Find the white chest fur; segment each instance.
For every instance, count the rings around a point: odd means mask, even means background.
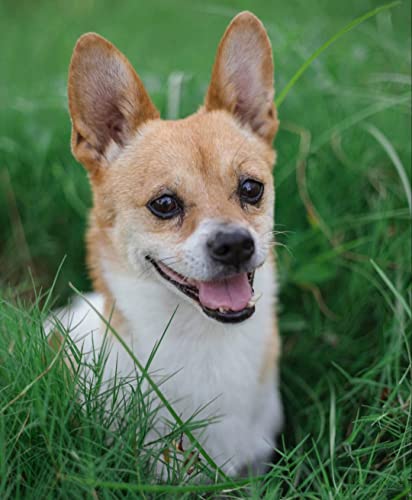
[[[161,337],[172,315],[176,311],[150,367],[150,371],[155,381],[167,380],[161,384],[161,391],[184,420],[203,408],[197,418],[201,419],[217,417],[217,421],[210,424],[200,437],[209,454],[230,474],[236,474],[242,466],[250,465],[261,471],[260,464],[268,459],[273,448],[275,433],[280,429],[282,418],[281,404],[278,395],[276,375],[262,380],[262,372],[266,353],[273,326],[272,322],[275,290],[273,269],[269,263],[255,273],[255,291],[263,294],[251,319],[238,325],[224,325],[205,317],[189,303],[153,279],[137,280],[125,274],[113,273],[107,267],[106,278],[116,302],[116,306],[126,319],[126,323],[119,332],[142,364],[146,363],[156,343]],[[84,353],[101,347],[103,328],[97,314],[92,311],[85,301],[77,301],[70,310],[59,314],[66,326],[79,325],[69,333],[75,341],[82,344]],[[106,368],[105,379],[112,378],[117,367],[118,375],[127,376],[135,371],[134,362],[114,338]],[[99,311],[103,311],[103,296],[92,294],[88,297]],[[162,432],[162,416],[170,417],[163,408],[158,415],[156,433]]]

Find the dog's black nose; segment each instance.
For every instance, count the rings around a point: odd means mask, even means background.
[[[249,260],[253,255],[255,248],[254,241],[250,233],[245,229],[235,229],[231,230],[219,231],[212,237],[207,242],[209,253],[212,259],[221,263],[238,267],[241,264]]]

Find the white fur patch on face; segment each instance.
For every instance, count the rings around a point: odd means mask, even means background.
[[[118,157],[122,150],[122,149],[119,144],[112,140],[111,140],[105,150],[104,154],[106,159],[108,163],[111,163],[115,161]]]
[[[183,276],[199,281],[209,281],[214,279],[224,272],[224,266],[212,260],[208,252],[208,240],[214,237],[217,231],[222,228],[222,221],[218,219],[206,219],[200,223],[198,227],[186,241],[172,248],[168,247],[164,245],[153,254],[152,257],[162,262]],[[260,237],[252,227],[246,227],[242,225],[233,223],[234,224],[224,224],[225,229],[240,228],[247,229],[252,236],[256,250],[248,265],[247,272],[252,271],[261,266],[267,258],[269,246],[264,238]]]

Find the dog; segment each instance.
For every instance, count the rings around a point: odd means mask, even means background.
[[[276,154],[271,145],[279,126],[274,101],[274,73],[271,45],[263,24],[250,12],[242,12],[231,21],[220,42],[203,106],[191,116],[173,121],[162,121],[142,82],[125,56],[104,38],[91,32],[80,37],[74,49],[69,71],[68,92],[72,129],[71,147],[75,157],[87,170],[94,196],[87,235],[87,260],[95,292],[75,301],[56,316],[85,355],[98,354],[106,339],[109,345],[104,377],[126,377],[135,372],[135,364],[115,335],[108,331],[105,318],[143,366],[147,364],[155,345],[157,349],[149,368],[164,395],[182,419],[218,417],[205,428],[193,432],[196,438],[216,464],[229,476],[237,476],[246,470],[260,473],[265,470],[275,447],[275,437],[282,427],[282,406],[278,386],[278,366],[280,347],[275,309],[277,288],[273,250],[274,204],[273,169]],[[168,409],[160,405],[154,429],[149,433],[152,438],[167,432]],[[191,446],[185,435],[179,445],[182,450]]]

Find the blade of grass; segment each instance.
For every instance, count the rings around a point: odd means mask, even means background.
[[[43,312],[48,310],[52,296],[56,286],[56,284],[61,272],[66,259],[66,254],[62,259],[56,272],[51,286],[48,292],[47,291],[46,299],[43,306],[42,310]]]
[[[412,93],[408,92],[400,96],[384,102],[377,102],[355,113],[348,116],[343,120],[321,134],[316,141],[314,141],[311,152],[314,153],[318,152],[326,143],[328,143],[333,134],[341,133],[366,119],[385,110],[410,101]]]
[[[53,367],[56,363],[60,357],[62,353],[65,346],[65,339],[61,344],[56,354],[52,360],[46,368],[33,380],[29,384],[25,386],[23,390],[7,403],[0,409],[0,416],[10,407],[19,400],[40,380],[51,371]]]
[[[331,45],[344,35],[352,30],[360,24],[382,12],[394,8],[402,3],[399,1],[395,1],[381,6],[369,11],[366,13],[356,18],[342,28],[336,33],[320,47],[309,57],[292,77],[286,86],[275,100],[276,107],[280,107],[287,95],[296,83],[312,63],[316,59]]]
[[[92,487],[106,488],[115,491],[121,491],[153,493],[196,493],[200,494],[203,492],[222,492],[229,493],[240,489],[250,484],[250,479],[246,479],[234,482],[231,481],[222,483],[197,485],[195,484],[191,485],[145,484],[133,484],[121,482],[101,481],[90,478],[83,478],[70,475],[62,476],[60,479]]]
[[[145,368],[146,372],[148,372],[152,362],[170,326],[175,316],[179,306],[177,305],[166,326],[159,340],[155,342],[155,344],[146,364]]]
[[[395,296],[403,308],[410,319],[412,318],[412,314],[411,309],[405,300],[389,279],[382,269],[377,265],[373,259],[370,259],[371,264],[387,286]]]
[[[412,196],[410,184],[405,168],[400,159],[396,151],[392,145],[383,133],[372,124],[366,124],[362,127],[367,131],[378,141],[392,161],[397,171],[404,189],[407,200],[409,207],[410,214],[412,215]]]
[[[335,469],[336,437],[336,396],[334,388],[331,384],[330,387],[331,397],[330,404],[329,427],[329,447],[332,481],[336,491],[337,489]]]

